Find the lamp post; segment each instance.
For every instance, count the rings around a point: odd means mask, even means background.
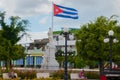
[[[68,63],[67,58],[67,37],[68,33],[67,29],[64,29],[64,33],[65,41],[65,64],[64,62],[65,66],[64,64],[65,71],[64,80],[67,80],[68,79],[67,68],[67,61]]]
[[[115,43],[119,41],[113,37],[115,36],[112,35],[114,35],[114,31],[113,30],[109,30],[108,33],[108,38],[105,38],[104,41],[105,43],[109,42],[110,44],[110,49],[109,54],[110,52],[109,57],[110,69],[111,71],[112,69],[112,43],[114,42]]]
[[[65,38],[65,53],[64,58],[65,56],[64,67],[64,80],[68,80],[68,73],[67,69],[68,57],[67,44],[68,36],[70,39],[74,37],[72,35],[68,35],[70,34],[68,28],[64,28],[63,31],[63,33],[62,33]]]
[[[64,68],[64,80],[68,80],[68,74],[67,71],[68,73],[67,68],[67,61],[68,63],[67,59],[68,61],[67,56],[67,40],[68,32],[68,28],[64,28],[63,32],[64,30],[63,34],[65,38],[65,55]]]

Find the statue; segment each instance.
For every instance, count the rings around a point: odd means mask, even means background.
[[[56,48],[54,43],[53,40],[53,33],[52,28],[49,28],[48,34],[49,42],[48,44],[47,42],[46,49],[45,48],[46,52],[44,53],[47,53],[43,56],[43,60],[41,66],[42,69],[57,70],[59,69],[59,65],[55,58],[55,52]]]
[[[48,35],[49,41],[50,43],[53,42],[53,32],[51,28],[49,28]]]

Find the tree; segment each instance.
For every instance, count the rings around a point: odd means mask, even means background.
[[[64,51],[60,50],[59,50],[55,53],[55,57],[59,64],[59,67],[62,68],[64,60],[64,56],[62,55],[64,55]]]
[[[74,59],[75,63],[74,61],[75,65],[74,67],[77,68],[81,68],[86,67],[86,61],[78,54],[79,55],[75,56],[75,61]]]
[[[116,21],[115,16],[112,16],[109,18],[102,16],[101,16],[99,17],[93,22],[88,23],[82,26],[81,27],[79,31],[75,34],[77,41],[76,40],[76,45],[77,51],[80,57],[87,62],[86,65],[91,65],[91,62],[94,66],[94,64],[92,63],[97,62],[95,63],[99,62],[100,69],[100,73],[101,75],[103,68],[104,70],[104,65],[103,67],[104,62],[109,61],[109,43],[106,43],[106,45],[103,41],[106,36],[107,38],[108,32],[109,30],[113,30],[115,33],[116,38],[119,40],[120,40],[120,34],[119,36],[120,30],[120,24],[119,26],[117,19]],[[120,43],[118,43],[113,45],[113,58],[114,62],[118,63],[120,58],[119,50],[120,46]]]
[[[4,61],[5,61],[5,65],[7,69],[11,66],[11,60],[14,60],[24,57],[24,50],[22,46],[16,43],[23,37],[23,34],[24,36],[26,29],[27,31],[28,21],[26,20],[21,20],[20,17],[16,16],[11,16],[10,19],[10,24],[7,24],[5,21],[5,12],[0,12],[0,19],[1,17],[0,24],[2,29],[0,31],[0,42],[1,40],[0,47],[0,57],[1,55],[0,59]]]
[[[63,58],[65,58],[65,54],[63,50],[62,52],[61,48],[60,50],[57,50],[55,54],[55,57],[59,64],[60,69],[61,68],[65,65],[63,65],[65,59]],[[76,55],[75,57],[75,51],[68,51],[67,55],[68,54],[67,58],[68,56],[68,63],[70,64],[70,68],[71,66],[74,67],[75,63],[75,59]]]

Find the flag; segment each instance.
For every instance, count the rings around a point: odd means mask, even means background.
[[[54,16],[58,17],[69,18],[74,19],[78,19],[78,11],[75,9],[71,8],[58,5],[54,4]]]

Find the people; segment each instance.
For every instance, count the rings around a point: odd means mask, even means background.
[[[100,75],[100,80],[107,80],[106,76],[104,75]]]
[[[87,78],[84,74],[84,70],[81,70],[79,73],[79,77],[82,78],[87,79]]]
[[[17,78],[16,77],[14,73],[13,69],[11,69],[8,74],[9,77],[13,79],[13,78]]]

